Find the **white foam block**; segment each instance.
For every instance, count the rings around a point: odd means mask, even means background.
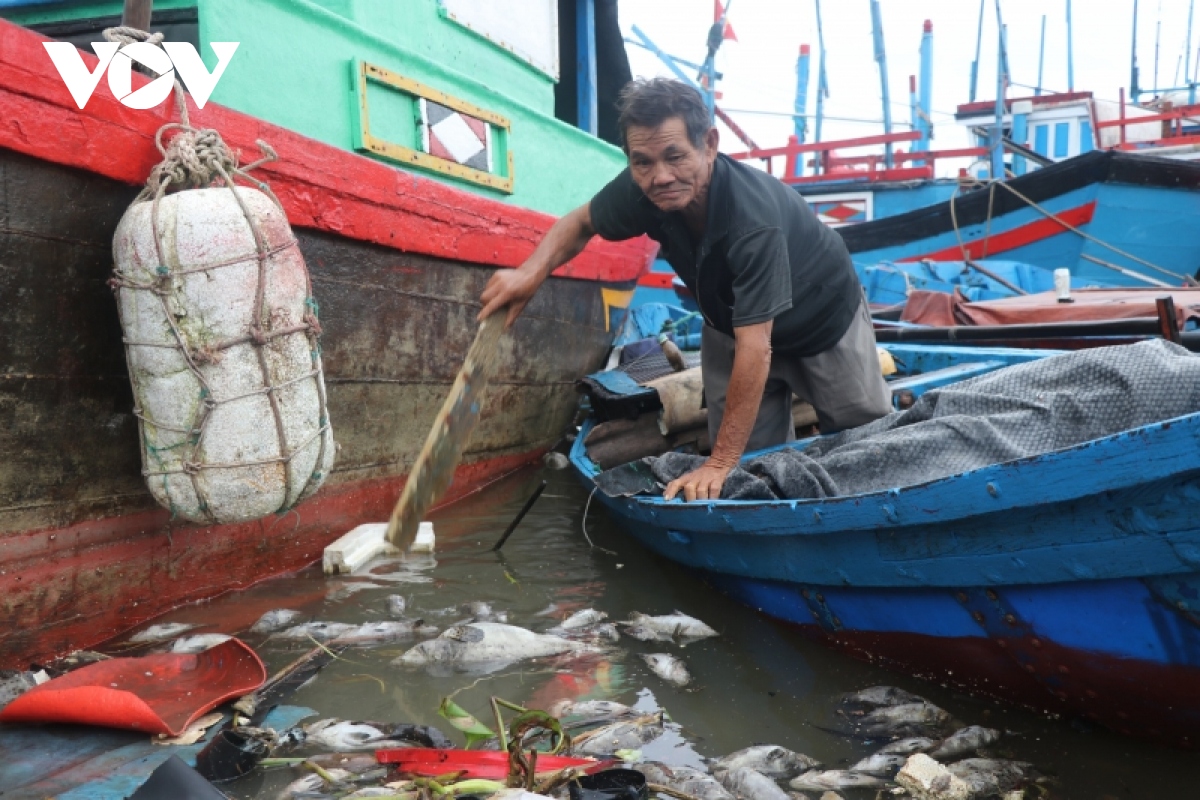
[[[400,551],[385,540],[387,523],[367,523],[356,527],[325,548],[323,555],[323,570],[325,574],[351,573],[357,571],[372,560],[380,556],[397,555]],[[418,533],[408,552],[416,553],[430,553],[434,551],[435,537],[432,522],[420,522]]]

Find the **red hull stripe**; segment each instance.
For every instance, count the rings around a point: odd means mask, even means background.
[[[1066,227],[1053,219],[1042,219],[981,239],[965,242],[963,249],[957,245],[929,253],[898,259],[899,263],[912,262],[928,259],[935,261],[961,261],[964,248],[968,259],[980,259],[1016,249],[1067,231]],[[1057,214],[1058,219],[1076,227],[1090,223],[1094,214],[1096,202],[1092,201],[1084,205]]]
[[[229,146],[249,159],[258,155],[255,139],[263,139],[275,148],[282,159],[255,172],[272,186],[294,226],[316,229],[409,252],[496,267],[515,267],[522,263],[554,221],[552,216],[472,194],[306,137],[211,102],[202,111],[189,103],[191,121],[195,126],[217,128]],[[142,184],[160,157],[154,144],[155,131],[174,118],[174,99],[151,110],[131,110],[118,103],[103,80],[84,109],[79,111],[42,45],[46,38],[0,19],[0,146],[54,163],[83,169],[129,184]],[[645,237],[621,243],[595,241],[555,275],[603,282],[631,282],[648,269],[657,246]],[[96,69],[95,55],[80,51],[89,70]],[[133,73],[134,89],[149,81],[146,77]]]
[[[642,275],[637,282],[637,286],[660,289],[668,289],[672,288],[675,273],[657,273],[651,272]]]
[[[168,511],[158,509],[77,523],[66,527],[6,534],[4,538],[4,568],[0,573],[0,668],[27,668],[28,664],[75,649],[92,647],[169,610],[304,568],[320,558],[324,547],[359,523],[386,521],[405,481],[401,477],[327,486],[293,511],[246,523],[206,527],[170,523]],[[459,466],[443,504],[454,501],[527,464],[543,453],[546,448]],[[226,618],[217,632],[238,633],[266,609],[255,607],[245,619]]]

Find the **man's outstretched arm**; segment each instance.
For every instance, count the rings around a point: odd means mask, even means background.
[[[771,362],[771,333],[773,322],[769,320],[761,323],[734,328],[736,344],[733,365],[727,392],[725,413],[709,458],[701,467],[671,482],[664,491],[664,499],[671,500],[682,491],[686,501],[717,499],[730,471],[738,464],[753,430],[762,400]]]
[[[591,222],[590,204],[584,204],[556,221],[531,255],[520,267],[512,270],[502,269],[493,274],[481,295],[482,309],[477,318],[481,321],[503,307],[509,307],[506,327],[511,326],[540,286],[551,273],[581,252],[596,232]]]

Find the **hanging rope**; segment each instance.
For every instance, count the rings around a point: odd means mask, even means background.
[[[239,167],[239,155],[228,147],[217,130],[191,127],[183,86],[176,79],[174,89],[181,122],[164,123],[155,134],[155,144],[163,158],[153,169],[134,203],[151,202],[150,222],[158,263],[151,281],[137,281],[116,271],[109,284],[115,290],[147,291],[156,297],[175,345],[123,339],[128,354],[130,347],[163,347],[178,350],[201,389],[192,423],[186,428],[164,425],[149,418],[141,408],[135,408],[146,451],[159,462],[153,467],[143,463],[144,477],[164,476],[164,493],[175,510],[166,486],[166,475],[188,474],[201,511],[210,522],[217,522],[198,478],[202,470],[282,463],[285,473],[284,501],[277,513],[287,509],[324,477],[318,470],[325,460],[329,426],[325,386],[321,378],[318,308],[312,294],[310,277],[305,269],[305,310],[299,324],[279,325],[280,310],[271,308],[266,301],[267,267],[273,257],[298,246],[296,238],[270,246],[238,190],[235,179],[241,179],[268,196],[282,213],[282,205],[267,184],[248,175],[250,171],[279,157],[265,141],[256,141],[264,157]],[[228,187],[246,221],[255,244],[255,252],[207,265],[182,269],[170,267],[160,226],[160,204],[167,192],[215,187]],[[245,335],[193,347],[178,325],[169,305],[182,277],[240,264],[256,260],[258,267],[253,318]],[[278,442],[278,456],[235,463],[204,463],[199,452],[213,411],[223,404],[263,395],[268,398]],[[248,343],[255,351],[264,388],[230,397],[218,398],[201,367],[220,363],[224,350]],[[321,413],[316,432],[290,446],[277,391],[307,378],[315,382]],[[301,333],[309,339],[312,369],[307,372],[275,384],[264,348],[276,338]],[[293,459],[316,439],[320,441],[315,470],[299,490],[293,493]],[[124,44],[135,42],[161,43],[163,35],[125,27],[105,29],[105,40]],[[185,435],[181,441],[166,447],[152,445],[144,426]],[[184,447],[178,468],[166,466],[158,452]]]

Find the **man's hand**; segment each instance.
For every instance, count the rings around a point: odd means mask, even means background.
[[[540,276],[532,271],[523,269],[500,270],[493,274],[481,295],[480,301],[483,307],[478,316],[479,322],[507,306],[508,311],[505,328],[511,327],[541,284]]]
[[[699,468],[680,477],[668,484],[663,494],[664,500],[670,501],[682,491],[685,501],[719,499],[723,485],[732,468],[709,459]]]
[[[493,274],[480,297],[481,309],[477,319],[481,321],[507,306],[506,328],[511,327],[540,286],[553,271],[580,253],[595,233],[590,220],[590,206],[586,204],[565,215],[555,222],[527,260],[517,270],[502,269]]]

